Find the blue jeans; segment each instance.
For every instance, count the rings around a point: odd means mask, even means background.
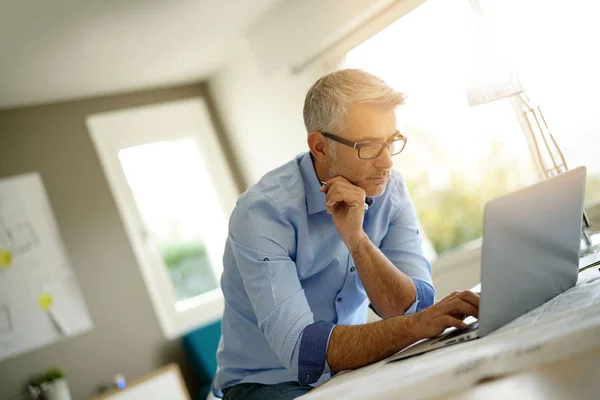
[[[303,386],[296,382],[285,382],[272,385],[267,385],[255,383],[242,383],[223,390],[224,394],[223,400],[255,400],[272,399],[283,400],[294,399],[307,393],[313,388],[310,386]]]

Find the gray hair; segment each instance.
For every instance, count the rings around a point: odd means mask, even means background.
[[[406,98],[404,94],[391,88],[381,79],[364,71],[356,69],[344,69],[323,76],[310,88],[305,99],[303,114],[305,126],[308,133],[315,132],[323,132],[336,133],[345,128],[350,105],[356,103],[365,103],[393,107],[403,104]]]

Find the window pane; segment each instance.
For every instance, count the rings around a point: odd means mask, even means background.
[[[400,130],[408,139],[407,149],[394,158],[394,167],[402,172],[414,202],[425,232],[439,254],[482,236],[483,207],[488,200],[536,181],[538,177],[526,140],[509,98],[469,108],[467,101],[467,84],[471,68],[470,63],[472,47],[472,12],[467,0],[430,0],[348,53],[343,66],[364,69],[382,78],[390,85],[408,96],[407,105],[399,107],[397,115]]]
[[[119,158],[144,224],[151,239],[149,245],[157,247],[172,280],[175,297],[178,301],[185,300],[217,288],[218,284],[216,277],[221,273],[220,259],[223,249],[224,231],[226,222],[223,211],[220,206],[213,183],[205,169],[199,147],[194,137],[156,142],[124,149],[119,152]]]
[[[597,155],[600,147],[600,116],[597,97],[600,92],[600,58],[597,53],[600,25],[598,21],[598,2],[586,0],[571,0],[567,2],[540,0],[485,0],[482,4],[489,18],[490,26],[502,34],[502,42],[510,51],[514,65],[523,84],[542,108],[546,119],[563,152],[570,169],[585,164],[589,170],[586,197],[588,204],[600,202],[600,159]]]

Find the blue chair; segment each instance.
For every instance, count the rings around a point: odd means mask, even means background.
[[[216,353],[221,335],[221,320],[199,327],[183,336],[182,341],[184,350],[193,367],[195,377],[200,388],[194,398],[196,400],[204,400],[211,391],[212,387],[212,381],[217,369]],[[221,393],[213,393],[219,396],[222,397]]]

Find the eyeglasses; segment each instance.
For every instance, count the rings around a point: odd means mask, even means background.
[[[390,140],[384,143],[378,142],[352,142],[335,135],[321,131],[322,135],[334,141],[353,148],[357,150],[359,158],[367,160],[376,158],[380,156],[384,148],[388,149],[390,156],[396,155],[400,153],[404,150],[407,140],[408,139],[399,133]]]

